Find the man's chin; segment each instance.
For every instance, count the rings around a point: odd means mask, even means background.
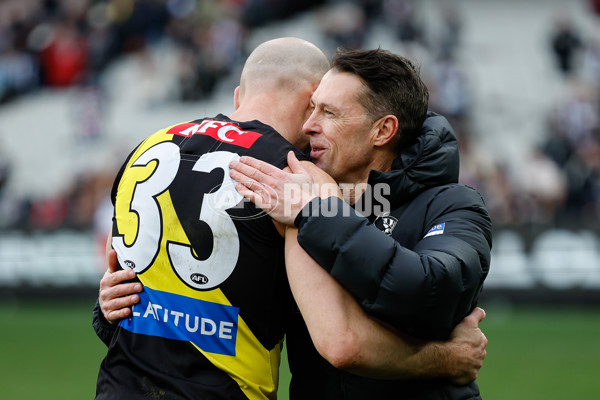
[[[318,167],[323,170],[325,170],[326,166],[326,164],[319,158],[313,158],[311,157],[314,164]]]

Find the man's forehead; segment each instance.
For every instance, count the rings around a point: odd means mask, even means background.
[[[360,79],[356,75],[349,73],[330,70],[324,77],[316,90],[311,97],[311,103],[326,103],[332,100],[340,99],[346,102],[357,99],[357,95],[362,89],[364,85]]]

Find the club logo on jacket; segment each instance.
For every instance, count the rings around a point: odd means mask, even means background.
[[[391,236],[392,232],[396,226],[398,219],[392,216],[387,213],[378,216],[374,222],[374,225],[379,229],[389,236]]]

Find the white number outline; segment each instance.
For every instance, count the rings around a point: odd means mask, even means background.
[[[239,255],[240,246],[238,233],[231,217],[226,213],[227,209],[236,206],[244,197],[237,192],[234,182],[229,175],[229,163],[240,158],[238,154],[225,151],[217,151],[202,155],[191,170],[208,173],[220,167],[224,171],[222,183],[216,191],[207,193],[203,197],[199,219],[208,224],[213,233],[213,249],[211,255],[205,260],[200,260],[193,255],[191,246],[172,242],[167,243],[167,252],[171,265],[178,276],[186,285],[198,290],[210,290],[224,282],[234,271]]]
[[[116,251],[120,265],[131,268],[137,273],[142,273],[152,265],[159,253],[163,230],[161,208],[156,198],[167,190],[175,177],[179,166],[180,158],[179,146],[171,142],[161,142],[145,151],[137,160],[132,163],[131,167],[144,167],[153,161],[157,161],[157,166],[149,177],[136,183],[129,205],[129,211],[135,213],[138,217],[138,225],[134,242],[130,245],[125,244],[123,235],[113,236],[112,245]],[[147,250],[154,248],[154,252]]]
[[[204,194],[200,209],[199,221],[206,222],[212,231],[213,249],[210,256],[204,261],[195,257],[190,245],[171,241],[167,241],[167,254],[171,267],[181,281],[195,290],[210,290],[220,285],[232,274],[237,264],[240,246],[238,233],[231,217],[226,210],[237,205],[244,198],[235,189],[234,181],[230,178],[228,165],[233,160],[239,160],[239,154],[223,151],[203,154],[192,167],[192,171],[209,173],[218,168],[224,169],[223,180],[217,190]],[[131,245],[125,244],[122,234],[112,237],[112,244],[116,251],[120,265],[134,269],[139,275],[152,266],[159,253],[163,232],[162,210],[156,198],[167,190],[175,179],[181,160],[179,147],[171,142],[161,142],[145,151],[131,166],[146,166],[153,160],[158,164],[149,177],[136,183],[129,205],[129,211],[138,214],[138,224],[136,238]]]

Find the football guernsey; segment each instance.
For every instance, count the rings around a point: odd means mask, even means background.
[[[237,123],[219,114],[214,118],[179,124],[152,134],[133,151],[116,178],[112,194],[115,209],[112,244],[117,253],[120,267],[135,269],[144,289],[130,317],[120,322],[100,368],[97,384],[97,399],[125,399],[148,398],[175,399],[275,399],[285,316],[293,303],[284,268],[283,242],[270,217],[238,193],[228,171],[228,164],[243,155],[253,156],[281,168],[286,166],[287,152],[293,149],[300,160],[308,158],[271,128],[257,121]]]

